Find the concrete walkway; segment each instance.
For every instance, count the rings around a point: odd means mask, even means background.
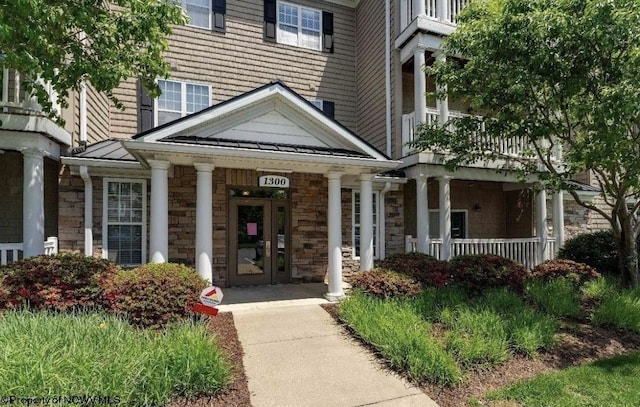
[[[233,314],[239,337],[245,353],[243,360],[253,407],[275,406],[279,407],[316,406],[348,407],[361,406],[406,406],[437,407],[436,403],[419,390],[395,375],[383,369],[370,352],[344,334],[328,313],[318,305],[309,305],[282,307],[256,306],[251,309],[234,310]]]

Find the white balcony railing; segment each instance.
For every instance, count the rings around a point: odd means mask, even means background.
[[[540,259],[538,255],[539,238],[535,237],[533,238],[505,239],[451,239],[451,256],[465,255],[470,254],[492,254],[511,259],[525,266],[526,268],[531,269],[545,260],[555,258],[555,238],[548,238],[544,259]],[[428,253],[438,259],[440,258],[442,239],[429,239]],[[405,238],[405,249],[407,252],[416,251],[416,239],[408,234]]]
[[[508,157],[518,157],[522,155],[525,150],[530,150],[530,146],[526,137],[514,137],[506,139],[489,135],[481,127],[474,137],[475,144],[482,147],[486,151],[492,151]],[[414,149],[405,144],[414,141],[415,113],[411,112],[402,116],[402,129],[403,157],[415,152]],[[425,121],[428,125],[439,120],[439,116],[438,110],[431,108],[427,108],[427,113]],[[455,118],[469,116],[460,112],[450,111],[449,118]],[[561,150],[555,149],[552,154],[557,160],[561,160]],[[455,129],[452,125],[448,130],[455,131]]]
[[[5,265],[22,259],[23,255],[23,243],[0,243],[0,265]],[[44,255],[54,255],[58,253],[58,237],[49,237],[44,243]]]
[[[22,89],[22,83],[24,79],[20,73],[12,69],[0,69],[1,80],[0,95],[0,113],[14,112],[18,113],[27,114],[40,113],[42,108],[35,96],[27,92]],[[49,94],[54,109],[60,112],[60,107],[57,101],[57,95],[52,86],[47,83],[45,88]]]
[[[424,2],[425,8],[425,14],[422,15],[429,19],[443,23],[452,25],[456,24],[457,15],[468,5],[471,0],[401,0],[400,18],[401,30],[403,30],[418,16],[415,14],[414,1],[420,1]]]

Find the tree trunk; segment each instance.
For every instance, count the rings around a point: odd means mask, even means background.
[[[637,287],[639,282],[638,273],[638,253],[636,240],[636,236],[634,235],[630,217],[626,217],[626,219],[621,219],[620,223],[621,227],[620,239],[618,243],[619,267],[621,273],[622,283],[624,287]]]

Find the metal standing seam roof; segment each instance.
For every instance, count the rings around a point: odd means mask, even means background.
[[[565,185],[566,184],[572,189],[579,191],[588,192],[599,193],[602,191],[598,188],[578,181],[572,180],[568,180],[570,181],[565,181]]]
[[[375,158],[367,154],[352,150],[336,148],[285,144],[281,143],[246,141],[194,136],[171,136],[158,140],[161,142],[170,142],[197,145],[223,147],[279,152],[285,152],[327,156],[359,158]]]
[[[73,149],[71,156],[76,158],[127,161],[137,162],[136,158],[127,151],[122,144],[120,139],[107,139],[87,146]]]

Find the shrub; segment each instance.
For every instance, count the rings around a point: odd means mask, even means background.
[[[463,287],[473,292],[479,292],[488,288],[499,287],[508,287],[519,291],[522,290],[524,280],[528,278],[529,274],[525,268],[521,265],[512,260],[498,256],[489,254],[475,254],[473,255],[463,255],[454,257],[449,263],[449,268],[452,275],[453,284]]]
[[[526,291],[528,295],[540,310],[556,317],[578,317],[582,315],[582,311],[579,299],[579,291],[575,284],[570,280],[566,278],[556,278],[548,281],[538,280],[533,280],[527,283]]]
[[[80,307],[100,307],[104,305],[102,287],[102,283],[116,273],[119,267],[115,264],[107,260],[88,257],[78,254],[59,254],[54,256],[41,256],[33,257],[9,264],[0,268],[1,283],[0,308],[12,308],[28,306],[38,309],[47,309],[59,311]]]
[[[422,292],[422,288],[420,284],[410,277],[393,271],[378,268],[371,271],[367,271],[357,274],[353,280],[353,286],[361,289],[365,292],[375,296],[386,298],[396,298],[413,297],[417,296]]]
[[[207,281],[198,276],[193,269],[183,265],[167,263],[157,264],[150,263],[132,270],[121,270],[106,284],[105,295],[109,303],[111,311],[127,318],[136,326],[154,328],[159,328],[171,323],[193,316],[192,308],[195,303],[199,302],[199,296],[202,290],[208,285]]]
[[[449,283],[451,275],[448,269],[446,262],[438,260],[434,257],[423,253],[413,252],[407,253],[398,253],[389,256],[379,264],[380,268],[388,269],[411,277],[427,286],[431,286],[442,287]]]
[[[598,278],[599,274],[591,267],[585,264],[576,262],[571,260],[561,259],[552,259],[544,262],[533,268],[531,275],[535,279],[545,281],[549,281],[561,277],[566,278],[577,286],[581,286],[586,282]]]
[[[560,249],[558,253],[558,258],[576,261],[589,265],[601,273],[614,274],[619,274],[617,248],[613,234],[611,230],[582,234],[566,241]]]

